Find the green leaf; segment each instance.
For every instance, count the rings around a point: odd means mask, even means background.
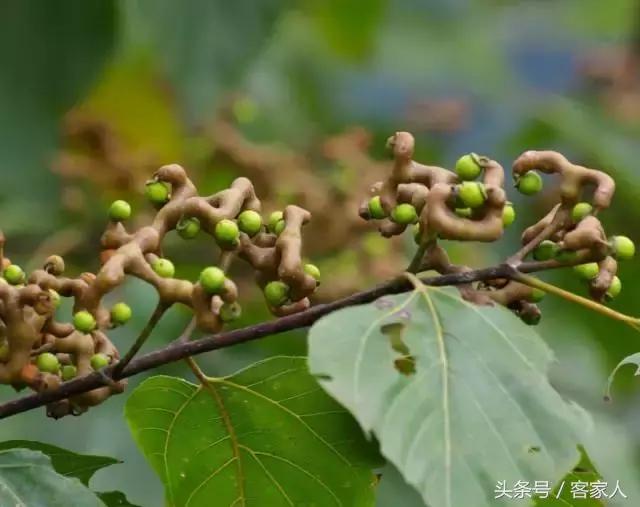
[[[22,449],[0,451],[0,505],[4,506],[29,507],[62,507],[77,506],[88,507],[105,505],[77,479],[67,478],[55,472],[48,457],[40,452]]]
[[[97,495],[107,507],[140,507],[130,503],[122,492],[116,491],[111,491],[109,492],[105,492],[97,493]]]
[[[398,468],[408,483],[420,491],[426,503],[432,507],[472,506],[479,507],[502,505],[493,492],[499,480],[508,482],[546,480],[554,485],[578,460],[578,427],[586,425],[585,413],[575,405],[566,403],[550,385],[546,375],[553,354],[535,332],[503,307],[479,307],[462,300],[455,289],[421,287],[411,293],[382,298],[371,304],[341,310],[319,320],[310,331],[310,371],[319,377],[322,386],[355,415],[364,430],[373,433],[379,439],[383,455]]]
[[[402,475],[391,463],[387,463],[387,465],[382,469],[380,483],[377,490],[376,499],[376,507],[425,507],[425,504],[417,490],[413,487],[407,484]]]
[[[62,475],[76,478],[86,485],[88,485],[89,481],[95,472],[110,465],[121,463],[121,461],[110,457],[87,455],[83,455],[58,447],[44,443],[34,441],[20,440],[12,440],[8,441],[0,442],[0,450],[17,449],[28,449],[42,452],[50,458],[53,468]]]
[[[257,363],[226,378],[211,379],[206,389],[178,378],[155,376],[143,382],[130,396],[126,403],[125,414],[135,441],[165,484],[168,504],[172,506],[210,507],[214,497],[217,505],[279,506],[302,505],[312,502],[319,505],[371,506],[374,494],[372,468],[376,463],[376,458],[349,413],[327,396],[308,372],[305,359],[297,357],[275,357]]]
[[[626,365],[636,365],[636,370],[633,375],[640,376],[640,353],[634,353],[622,359],[616,366],[609,376],[607,383],[605,399],[611,399],[611,388],[616,375],[620,368]]]

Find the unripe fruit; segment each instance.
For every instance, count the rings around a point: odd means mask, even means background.
[[[110,313],[112,323],[118,325],[122,325],[129,321],[132,316],[132,312],[131,308],[127,304],[123,302],[119,302],[113,306]]]
[[[384,219],[387,215],[382,207],[381,200],[379,196],[375,196],[369,200],[368,207],[369,213],[372,219]]]
[[[281,220],[277,222],[274,228],[274,233],[279,236],[283,231],[285,227],[285,221],[283,220]]]
[[[219,221],[216,225],[214,230],[214,234],[216,241],[220,244],[229,245],[233,245],[237,244],[239,237],[239,229],[237,224],[232,220],[224,219]]]
[[[264,294],[267,301],[270,306],[277,307],[282,305],[288,300],[289,294],[289,286],[284,283],[280,281],[272,281],[267,284],[264,288]]]
[[[309,275],[313,278],[319,283],[320,282],[321,274],[319,269],[316,265],[309,263],[308,263],[304,265],[304,272]]]
[[[53,289],[48,289],[49,294],[52,302],[55,308],[58,308],[61,304],[61,298],[58,292]]]
[[[403,203],[396,206],[391,212],[391,219],[395,222],[402,225],[408,225],[417,222],[418,216],[415,207],[407,203]]]
[[[275,211],[270,214],[268,222],[268,230],[273,233],[278,234],[280,233],[282,229],[277,231],[280,227],[284,227],[284,215],[282,211]]]
[[[532,288],[532,291],[529,298],[530,301],[536,303],[534,302],[539,302],[544,298],[546,294],[543,290],[536,288]]]
[[[523,194],[528,196],[533,195],[539,192],[543,187],[543,182],[541,176],[537,172],[533,171],[527,171],[524,175],[520,176],[516,183],[516,189]]]
[[[4,271],[3,275],[7,282],[13,285],[17,285],[22,284],[25,280],[25,274],[21,267],[15,264],[10,264]]]
[[[622,289],[621,279],[617,276],[614,276],[611,284],[605,295],[606,299],[610,300],[613,299],[619,295]]]
[[[245,210],[238,215],[237,219],[238,225],[240,230],[249,236],[252,237],[259,233],[262,227],[262,219],[261,215],[257,212],[253,210]]]
[[[580,202],[575,205],[572,210],[571,215],[572,221],[575,223],[580,222],[582,219],[591,214],[593,208],[591,204],[587,202]]]
[[[533,254],[533,258],[538,261],[544,261],[549,260],[554,258],[559,250],[559,246],[554,242],[550,240],[544,240],[534,249]]]
[[[572,250],[559,250],[556,254],[555,259],[559,262],[564,264],[576,262],[575,261],[577,258],[577,252]]]
[[[481,207],[484,203],[486,199],[486,192],[483,184],[476,182],[462,182],[458,187],[458,195],[465,206],[472,209]]]
[[[221,292],[224,287],[226,276],[223,270],[217,267],[213,266],[204,269],[199,276],[199,283],[208,294],[217,294]]]
[[[219,315],[221,320],[224,322],[230,322],[236,320],[240,317],[242,312],[241,307],[236,301],[232,303],[224,303],[220,309]]]
[[[123,200],[116,200],[110,205],[109,212],[109,218],[113,221],[117,222],[126,220],[130,218],[131,214],[131,205],[127,201]]]
[[[186,240],[193,239],[197,236],[201,229],[200,221],[196,217],[191,217],[187,218],[185,217],[180,220],[176,226],[176,231],[182,238]]]
[[[64,382],[72,379],[76,377],[77,375],[77,367],[74,365],[64,365],[61,370],[61,376]]]
[[[91,367],[95,370],[98,370],[107,366],[110,361],[108,356],[101,353],[97,353],[92,356],[90,360]]]
[[[157,207],[161,207],[169,201],[170,191],[169,185],[164,182],[160,181],[151,181],[146,184],[145,191],[146,196],[152,204]]]
[[[54,354],[47,352],[38,355],[36,361],[36,365],[38,369],[42,372],[46,372],[54,374],[58,373],[60,368],[60,364],[58,358]]]
[[[510,226],[515,220],[516,216],[515,210],[512,203],[508,202],[504,205],[502,218],[503,222],[503,226],[506,227]]]
[[[539,313],[524,313],[520,315],[520,317],[523,322],[528,325],[538,325],[541,319],[541,314]]]
[[[73,324],[76,329],[81,332],[85,333],[89,333],[95,329],[96,325],[96,321],[92,314],[85,310],[83,310],[76,313],[73,317]]]
[[[6,362],[9,357],[9,353],[10,351],[8,343],[5,340],[0,346],[0,362]]]
[[[472,180],[476,179],[479,175],[481,171],[481,167],[478,163],[476,159],[476,155],[472,153],[460,157],[455,165],[455,171],[461,180]]]
[[[625,236],[613,236],[610,240],[610,245],[613,251],[613,255],[620,260],[629,260],[633,258],[635,254],[635,245],[633,241],[629,238]]]
[[[472,209],[470,208],[456,208],[454,212],[458,216],[462,218],[471,218],[473,213]]]
[[[152,269],[161,277],[166,278],[170,278],[174,276],[175,272],[175,268],[173,264],[170,260],[163,258],[159,258],[152,262]]]
[[[595,262],[587,263],[574,266],[573,269],[574,271],[581,279],[589,281],[597,277],[599,272],[599,265]]]

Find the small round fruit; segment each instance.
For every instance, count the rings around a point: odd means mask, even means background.
[[[530,196],[535,194],[542,190],[543,186],[543,181],[541,177],[537,172],[533,171],[528,171],[517,180],[516,187],[522,194]]]
[[[415,207],[407,203],[403,203],[396,206],[391,212],[391,219],[395,222],[402,225],[407,225],[418,222],[418,216]]]
[[[55,308],[58,308],[61,304],[61,297],[58,292],[53,289],[48,289],[49,294],[52,302]]]
[[[502,218],[503,222],[503,226],[506,227],[510,226],[515,220],[516,216],[515,210],[512,203],[508,202],[504,205]]]
[[[471,208],[456,208],[454,212],[458,217],[465,218],[471,218],[473,214],[473,212]]]
[[[107,366],[110,361],[108,356],[102,353],[97,353],[92,356],[90,360],[91,367],[95,370],[98,370]]]
[[[559,250],[556,254],[555,259],[559,262],[564,264],[573,263],[577,258],[577,252],[572,250],[566,250],[562,249],[564,250]]]
[[[223,270],[214,266],[205,268],[200,274],[199,283],[208,294],[217,294],[221,292],[224,287],[226,276]]]
[[[591,204],[587,202],[578,202],[573,208],[571,214],[572,221],[575,223],[579,222],[587,216],[591,214],[593,208]]]
[[[129,305],[123,302],[119,302],[114,305],[111,310],[111,320],[114,324],[118,325],[122,325],[129,321],[132,316],[132,311]]]
[[[371,218],[376,219],[384,219],[387,215],[382,207],[381,200],[379,196],[375,196],[369,200],[368,204],[368,208]]]
[[[634,257],[635,253],[635,245],[633,241],[629,238],[625,236],[613,236],[610,240],[610,244],[613,251],[613,255],[620,260],[630,260]]]
[[[289,296],[289,286],[284,283],[280,281],[272,281],[267,284],[264,288],[264,294],[267,301],[270,306],[277,307],[281,306],[288,300]]]
[[[0,362],[5,362],[8,360],[10,351],[8,343],[5,340],[0,346]]]
[[[598,276],[599,270],[599,266],[595,261],[590,263],[581,264],[573,267],[574,272],[582,279],[587,281],[592,280]]]
[[[559,250],[559,246],[554,242],[550,240],[544,240],[534,249],[533,254],[533,258],[538,261],[544,261],[549,260],[554,258]]]
[[[223,219],[218,222],[215,227],[214,234],[215,238],[219,243],[227,245],[232,245],[238,242],[239,236],[239,229],[237,224],[233,220],[227,219]]]
[[[60,368],[60,364],[58,358],[54,354],[47,352],[38,355],[36,361],[36,365],[38,369],[42,372],[46,372],[54,374],[58,373]]]
[[[224,322],[230,322],[236,320],[240,317],[242,312],[241,307],[236,301],[232,303],[224,303],[220,309],[219,316],[220,314],[220,319]]]
[[[532,288],[531,295],[530,293],[529,299],[530,301],[535,303],[540,301],[544,298],[546,294],[543,290],[536,288]]]
[[[73,319],[73,324],[76,329],[81,332],[85,333],[89,333],[95,329],[96,325],[96,321],[92,314],[86,310],[82,310],[74,314]]]
[[[164,182],[160,181],[151,181],[146,184],[145,190],[145,194],[151,203],[158,207],[160,207],[168,202],[170,198],[170,189],[169,185]]]
[[[183,239],[188,240],[193,239],[197,236],[201,229],[200,221],[194,217],[190,217],[188,218],[182,218],[176,226],[176,231]]]
[[[308,263],[304,265],[304,272],[309,275],[313,278],[319,283],[321,278],[321,274],[319,269],[316,265],[309,263]]]
[[[455,171],[461,180],[473,180],[477,178],[480,174],[482,169],[478,162],[475,154],[471,153],[460,157],[455,165]]]
[[[117,222],[126,220],[130,218],[132,210],[130,205],[127,201],[123,200],[116,200],[110,205],[109,212],[109,218],[113,221]]]
[[[77,375],[77,367],[74,365],[64,365],[61,370],[61,374],[63,381],[67,381],[72,379],[76,377]]]
[[[283,220],[281,220],[277,222],[274,228],[274,233],[279,236],[283,231],[285,227],[285,221]]]
[[[281,222],[284,226],[284,215],[282,211],[275,211],[270,214],[268,222],[268,230],[273,233],[279,234],[276,230]]]
[[[253,210],[245,210],[239,214],[237,218],[239,229],[243,232],[252,237],[259,233],[262,227],[262,219],[261,215],[257,212]]]
[[[25,274],[21,267],[15,264],[10,264],[4,271],[3,275],[7,282],[13,285],[17,285],[22,284],[25,280],[26,275]]]
[[[529,312],[520,314],[520,317],[523,322],[528,325],[535,326],[533,325],[538,325],[541,319],[541,314],[539,313],[527,313]]]
[[[614,276],[611,284],[605,295],[606,299],[610,300],[613,299],[619,295],[622,289],[621,279],[617,276]]]
[[[160,277],[165,278],[172,278],[175,273],[175,268],[172,262],[165,258],[157,258],[152,264],[152,268]]]
[[[472,209],[481,207],[484,203],[486,199],[486,192],[483,184],[476,182],[469,182],[465,181],[458,186],[458,195],[465,206]]]

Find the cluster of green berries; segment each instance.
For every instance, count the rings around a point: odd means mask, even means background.
[[[263,289],[264,296],[268,304],[272,307],[280,307],[289,301],[290,295],[290,287],[285,283],[278,280],[267,283]],[[314,264],[308,263],[304,265],[304,272],[315,280],[318,285],[320,284],[321,274],[320,269]]]

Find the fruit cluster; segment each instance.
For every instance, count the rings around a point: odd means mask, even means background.
[[[397,132],[387,143],[393,154],[393,166],[387,180],[376,182],[371,188],[371,197],[360,204],[360,216],[366,220],[377,220],[380,233],[386,237],[402,234],[408,226],[414,227],[414,238],[420,247],[409,269],[415,272],[434,270],[442,274],[468,271],[467,267],[452,264],[438,240],[494,242],[501,237],[504,229],[516,220],[515,207],[506,199],[503,168],[494,160],[472,153],[462,156],[457,162],[453,171],[440,167],[424,165],[413,160],[414,137],[406,132]],[[636,250],[633,242],[623,235],[607,238],[596,214],[609,206],[615,190],[613,179],[605,173],[573,164],[559,153],[527,151],[513,163],[513,184],[520,193],[530,196],[542,191],[544,181],[538,172],[560,175],[560,202],[539,222],[525,230],[522,236],[523,247],[509,262],[517,266],[529,253],[538,261],[549,261],[549,267],[574,266],[581,277],[589,282],[591,296],[598,301],[615,297],[622,288],[617,273],[617,260],[632,258]],[[512,309],[527,323],[536,324],[542,315],[536,304],[545,295],[542,291],[512,280],[491,280],[461,287],[464,296],[479,302],[493,301]],[[590,187],[594,188],[590,202],[582,201],[583,193]]]
[[[236,284],[225,273],[231,259],[236,255],[252,265],[270,311],[277,315],[287,315],[310,307],[309,297],[319,284],[320,273],[317,267],[302,261],[302,228],[311,218],[306,210],[293,205],[272,213],[265,225],[260,212],[261,204],[247,178],[237,178],[229,188],[210,196],[200,196],[183,168],[175,164],[161,167],[146,185],[145,194],[157,210],[151,224],[129,232],[124,224],[132,215],[131,204],[122,200],[113,201],[109,209],[109,222],[101,239],[101,267],[96,274],[84,273],[76,278],[64,277],[64,260],[58,256],[49,257],[42,268],[28,275],[18,266],[3,256],[4,238],[1,238],[0,258],[3,268],[0,284],[0,382],[17,388],[28,386],[37,391],[55,389],[63,382],[101,369],[119,360],[119,352],[105,333],[110,329],[125,324],[132,316],[132,309],[122,301],[107,309],[103,303],[104,297],[122,284],[128,275],[144,280],[155,288],[159,297],[159,306],[165,309],[178,302],[192,308],[197,327],[206,332],[217,332],[228,322],[238,318],[241,312]],[[173,230],[186,241],[192,239],[202,232],[211,235],[221,250],[221,265],[205,267],[195,282],[176,278],[174,264],[162,255],[162,241]],[[48,414],[55,418],[70,414],[79,414],[125,388],[125,381],[114,381],[105,375],[105,386],[47,406]],[[58,322],[55,313],[61,297],[73,298],[73,323]]]

